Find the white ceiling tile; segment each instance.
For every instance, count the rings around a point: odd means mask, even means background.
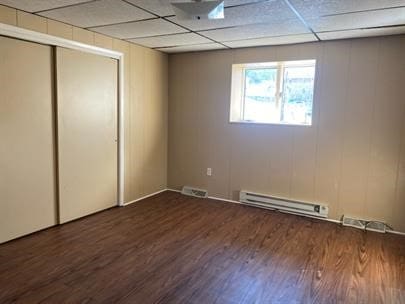
[[[212,41],[199,35],[192,33],[183,33],[185,34],[180,34],[161,36],[142,38],[132,39],[128,41],[144,46],[152,48],[187,45],[194,44],[201,44],[208,43],[212,42]]]
[[[11,7],[29,12],[36,12],[44,10],[51,9],[59,7],[81,3],[87,2],[90,0],[0,0],[0,4],[6,5]]]
[[[170,4],[170,0],[128,0],[128,2],[130,2],[137,6],[145,9],[151,12],[160,16],[165,16],[174,15],[173,9],[172,8]]]
[[[260,38],[234,41],[224,42],[224,44],[232,48],[254,47],[255,46],[278,45],[289,44],[309,42],[317,41],[316,37],[312,34],[303,34],[299,35],[293,35],[274,37]]]
[[[225,0],[224,2],[224,6],[227,7],[239,5],[249,5],[258,2],[263,2],[263,0]]]
[[[187,32],[186,30],[180,27],[162,19],[152,19],[154,20],[149,20],[134,22],[120,24],[108,26],[95,27],[90,30],[97,32],[121,39],[128,39],[144,37],[162,35],[181,33]]]
[[[173,2],[184,2],[184,0],[127,0],[134,4],[151,12],[160,16],[167,16],[174,15],[174,12],[170,3]],[[225,0],[224,3],[225,7],[244,4],[257,2],[263,0]]]
[[[223,49],[227,48],[221,45],[222,44],[213,43],[209,43],[207,44],[193,45],[181,46],[165,48],[161,48],[157,49],[159,50],[166,53],[176,53],[187,52],[201,51],[214,50]]]
[[[405,24],[405,7],[401,8],[398,8],[374,11],[361,12],[349,14],[337,15],[321,17],[319,18],[307,19],[308,24],[312,27],[315,32],[326,31],[333,31],[351,29],[397,25]]]
[[[170,17],[169,19],[194,31],[242,25],[260,23],[277,23],[296,20],[298,19],[289,7],[281,0],[270,0],[265,2],[244,6],[231,7],[225,10],[225,19],[205,20],[181,20],[176,17]]]
[[[405,26],[401,26],[397,27],[392,27],[373,29],[360,29],[340,31],[329,32],[317,33],[321,40],[331,40],[340,39],[355,38],[366,37],[381,36],[390,35],[405,34]]]
[[[275,36],[298,34],[309,33],[309,31],[300,21],[296,20],[297,21],[293,21],[276,24],[258,24],[242,26],[216,30],[202,31],[201,34],[217,41],[227,41],[248,39]]]
[[[140,20],[154,17],[153,15],[120,0],[101,0],[99,1],[91,2],[64,8],[61,8],[40,13],[40,15],[80,27],[86,28],[89,27],[105,25],[116,23]]]
[[[326,15],[347,13],[359,11],[372,10],[388,8],[392,7],[405,6],[405,0],[290,0],[290,2],[299,13],[304,17],[318,17]]]

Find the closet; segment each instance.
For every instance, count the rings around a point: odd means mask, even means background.
[[[117,60],[100,56],[62,48],[56,48],[57,105],[58,137],[59,207],[59,217],[61,223],[117,205],[117,81]]]
[[[74,50],[56,47],[10,38],[0,37],[0,237],[0,243],[61,223],[70,221],[107,208],[117,205],[117,136],[118,64],[115,59]]]
[[[57,223],[56,203],[55,165],[53,115],[53,76],[52,47],[4,37],[0,37],[0,180],[0,243],[53,225]]]

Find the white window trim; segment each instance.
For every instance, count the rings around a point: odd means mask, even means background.
[[[315,67],[314,84],[313,88],[314,92],[312,107],[313,112],[315,107],[315,93],[317,72],[316,63],[316,59],[307,59],[303,60],[284,61],[272,62],[255,63],[233,64],[232,67],[231,99],[229,123],[234,124],[252,124],[267,125],[290,126],[310,127],[314,124],[312,116],[311,124],[300,124],[280,122],[274,122],[252,121],[244,120],[244,102],[246,82],[245,79],[245,71],[252,69],[277,69],[277,76],[276,97],[276,103],[279,104],[284,95],[284,69],[290,67]],[[234,75],[239,73],[241,80],[241,87],[240,90],[234,80]],[[238,110],[234,109],[236,104],[239,104]],[[237,70],[241,70],[238,73]]]
[[[89,45],[74,41],[49,35],[6,24],[0,23],[0,35],[4,36],[47,45],[62,47],[94,54],[115,59],[118,61],[118,173],[117,171],[118,181],[117,206],[124,206],[124,178],[125,174],[124,170],[125,166],[124,159],[124,97],[124,53]]]

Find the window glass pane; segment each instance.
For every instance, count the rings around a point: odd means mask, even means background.
[[[313,95],[315,68],[314,66],[310,66],[306,67],[285,67],[284,72],[283,97],[281,103],[280,122],[294,124],[311,124],[312,120]]]
[[[300,60],[298,61],[270,62],[239,64],[232,64],[232,71],[231,101],[230,114],[230,122],[270,123],[279,124],[312,125],[312,119],[314,88],[314,81],[316,60]]]
[[[276,97],[277,69],[265,68],[261,69],[245,69],[245,84],[244,97],[243,120],[249,121],[270,122],[275,121],[279,119],[279,112],[276,107]]]

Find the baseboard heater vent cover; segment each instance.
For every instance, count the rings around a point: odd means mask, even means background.
[[[181,193],[185,195],[202,198],[207,198],[208,196],[208,191],[203,189],[200,189],[188,186],[183,186]]]
[[[282,211],[297,214],[307,215],[325,218],[329,217],[328,216],[328,207],[323,205],[312,203],[296,201],[260,194],[250,192],[246,191],[240,191],[240,202],[244,204],[270,209]]]
[[[345,215],[344,214],[342,221],[342,225],[356,228],[364,230],[372,231],[381,233],[385,233],[386,232],[387,224],[383,222],[369,220],[371,221],[352,218]]]

